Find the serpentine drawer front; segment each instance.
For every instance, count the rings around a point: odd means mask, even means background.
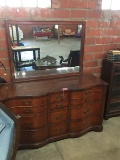
[[[28,93],[27,89],[23,91],[19,90],[14,90],[13,88],[14,96],[10,95],[2,100],[5,105],[17,115],[21,116],[21,128],[19,146],[20,149],[29,148],[38,148],[50,142],[66,138],[73,137],[78,137],[90,131],[102,131],[103,127],[102,125],[104,108],[104,104],[106,92],[106,83],[97,78],[93,76],[82,76],[78,78],[72,78],[66,79],[62,78],[54,84],[55,89],[50,83],[42,82],[32,82],[32,84],[27,83],[27,86],[30,87],[34,85],[37,90],[32,89],[28,88]],[[66,86],[66,91],[61,90]],[[19,82],[15,88],[19,88]],[[53,83],[52,79],[51,81],[52,85]],[[22,83],[23,86],[24,89],[24,84]],[[68,84],[68,86],[65,85]],[[84,84],[83,82],[84,79]]]

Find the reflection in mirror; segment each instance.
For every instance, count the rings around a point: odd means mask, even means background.
[[[63,22],[63,24],[59,22],[47,22],[41,23],[33,22],[29,23],[15,22],[8,22],[6,26],[6,30],[7,28],[9,33],[8,40],[11,42],[8,42],[11,53],[10,58],[12,62],[12,68],[15,79],[19,79],[22,74],[22,78],[23,78],[27,75],[26,74],[35,71],[37,74],[39,70],[40,72],[41,73],[46,72],[46,74],[49,74],[49,70],[51,70],[56,71],[57,74],[58,72],[59,71],[66,70],[66,67],[71,70],[70,67],[75,68],[75,72],[79,72],[79,67],[82,68],[82,63],[81,63],[83,55],[84,34],[84,30],[85,26],[83,25],[84,23],[77,22],[72,24],[72,22]]]

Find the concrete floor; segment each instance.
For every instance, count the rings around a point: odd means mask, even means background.
[[[71,50],[80,50],[81,46],[81,40],[80,38],[72,37],[64,37],[60,39],[60,43],[58,45],[58,40],[54,38],[49,38],[49,39],[46,37],[39,37],[37,41],[35,41],[37,40],[33,38],[25,39],[24,39],[20,42],[24,44],[24,46],[38,46],[40,49],[40,58],[43,58],[47,56],[48,55],[53,57],[56,58],[59,63],[60,61],[60,60],[59,56],[63,56],[65,60],[66,59],[67,59]],[[31,60],[33,60],[33,52],[31,51],[24,51],[26,52],[21,52],[21,57],[22,61]],[[31,66],[29,67],[25,67],[21,68],[21,71],[24,70],[28,71],[29,69],[29,71],[34,70]],[[38,56],[37,54],[36,56]],[[16,73],[16,70],[15,71]]]
[[[48,55],[51,56],[56,57],[54,58],[59,59],[59,56],[63,56],[64,58],[68,58],[68,56],[70,52],[70,50],[80,50],[81,46],[81,40],[80,38],[70,37],[64,37],[60,39],[60,43],[58,45],[58,40],[54,38],[49,38],[49,39],[46,37],[39,37],[39,38],[36,42],[36,40],[32,38],[30,39],[26,39],[22,40],[22,43],[26,46],[31,46],[35,45],[39,47],[40,47],[40,58],[42,58]],[[22,52],[23,56],[23,58],[31,59],[30,58],[30,57],[32,54],[30,56],[30,52],[29,50],[27,55],[27,52]],[[32,60],[32,57],[31,58]]]
[[[101,132],[95,132],[93,131],[88,133],[83,136],[78,138],[74,138],[66,139],[49,144],[43,147],[38,149],[26,150],[21,150],[17,152],[16,160],[120,160],[120,117],[114,117],[107,120],[105,121],[104,119],[103,124],[103,131]]]

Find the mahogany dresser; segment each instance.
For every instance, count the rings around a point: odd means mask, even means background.
[[[103,120],[104,108],[106,93],[106,88],[107,84],[103,81],[96,77],[92,75],[79,75],[81,76],[63,78],[39,81],[16,83],[1,84],[0,97],[1,101],[13,112],[21,117],[21,128],[19,145],[19,149],[30,148],[38,148],[47,144],[54,141],[59,140],[66,138],[73,137],[78,137],[90,131],[95,131],[100,132],[103,128],[102,124]]]

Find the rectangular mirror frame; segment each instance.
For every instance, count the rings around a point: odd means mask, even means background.
[[[9,59],[10,66],[11,80],[13,82],[29,81],[34,80],[38,80],[52,78],[66,77],[71,76],[78,75],[82,74],[83,70],[83,61],[84,49],[85,35],[86,21],[22,21],[6,20],[5,26],[6,28],[6,33],[8,49]],[[12,25],[10,24],[15,25],[57,25],[82,25],[81,40],[81,46],[80,53],[81,51],[80,58],[80,67],[79,72],[75,71],[69,73],[69,71],[66,72],[64,69],[62,74],[60,74],[55,70],[57,69],[53,69],[49,71],[44,71],[44,74],[42,70],[33,71],[35,72],[33,75],[31,71],[28,71],[27,75],[18,79],[15,79],[14,73],[14,69],[12,53],[11,44],[11,39],[9,31],[9,25]]]

